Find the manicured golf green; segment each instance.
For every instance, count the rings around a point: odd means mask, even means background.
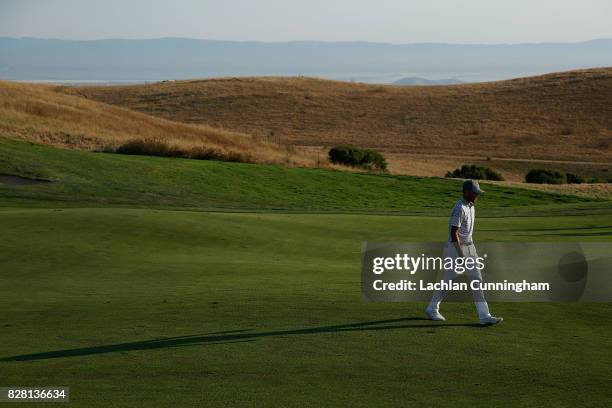
[[[446,239],[447,211],[435,198],[438,192],[450,190],[447,202],[454,200],[453,181],[356,175],[318,170],[266,168],[274,184],[251,179],[259,193],[251,191],[248,184],[234,194],[231,186],[220,185],[215,175],[242,178],[264,170],[246,165],[81,153],[9,143],[0,145],[2,171],[31,176],[37,167],[41,177],[57,178],[57,183],[1,187],[0,296],[0,386],[71,386],[71,407],[288,406],[506,406],[610,406],[612,330],[610,303],[491,304],[492,311],[506,318],[502,326],[477,328],[473,304],[447,304],[443,311],[449,321],[440,323],[422,319],[424,304],[366,304],[360,299],[360,251],[362,241],[434,241]],[[519,190],[495,189],[480,205],[491,212],[477,221],[477,240],[612,241],[612,205]],[[367,182],[371,192],[385,192],[389,183],[398,184],[394,194],[369,196],[346,206],[363,214],[315,214],[270,212],[285,195],[289,204],[282,209],[326,211],[326,201],[317,194],[309,198],[300,187],[305,183],[313,194],[321,187],[320,177],[340,178],[348,192]],[[393,202],[417,216],[365,215],[368,210],[394,212]],[[207,207],[219,209],[225,203],[231,210],[246,209],[248,213],[201,211]],[[341,207],[344,199],[330,191],[329,200]],[[422,203],[431,203],[434,216],[423,215]],[[272,186],[281,183],[282,194],[274,196]],[[282,184],[286,177],[296,177],[295,184]],[[194,177],[185,185],[179,181],[188,174]],[[146,196],[147,184],[155,192]],[[322,184],[330,189],[336,181]]]

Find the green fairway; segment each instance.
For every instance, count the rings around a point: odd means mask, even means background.
[[[442,406],[455,400],[470,405],[499,405],[511,401],[520,406],[575,406],[577,401],[603,407],[609,403],[611,324],[605,317],[612,311],[610,304],[494,304],[491,309],[507,318],[502,326],[488,329],[477,328],[472,304],[445,304],[446,324],[423,320],[423,304],[370,304],[361,302],[359,286],[359,251],[361,240],[444,240],[445,218],[335,215],[230,214],[116,209],[74,209],[3,211],[0,216],[4,239],[0,245],[3,268],[1,284],[6,291],[0,302],[3,313],[0,369],[5,383],[27,385],[71,385],[72,403],[81,406],[170,406],[174,399],[182,406],[241,404],[307,406],[332,404],[367,406],[377,403]],[[551,225],[560,238],[568,239],[567,234],[584,234],[586,226],[598,226],[596,240],[612,238],[612,217],[580,217],[481,220],[479,239],[550,239]]]
[[[472,304],[444,304],[447,323],[424,320],[424,304],[391,304],[363,303],[360,292],[360,250],[363,241],[445,241],[449,207],[458,198],[457,181],[388,176],[77,152],[3,141],[0,145],[0,172],[56,180],[49,184],[0,186],[0,285],[4,290],[0,302],[0,386],[71,386],[71,406],[85,407],[284,406],[440,406],[599,407],[610,406],[612,330],[610,303],[491,304],[491,310],[506,319],[499,327],[479,328]],[[488,186],[488,195],[478,204],[485,216],[477,220],[476,241],[612,241],[612,206],[605,202]],[[373,215],[366,212],[420,214],[411,216]],[[299,210],[331,213],[306,214]]]

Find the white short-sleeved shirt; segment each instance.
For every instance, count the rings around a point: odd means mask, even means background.
[[[458,238],[460,243],[465,243],[472,242],[472,234],[474,226],[475,216],[475,208],[473,204],[462,198],[456,203],[451,212],[449,223],[449,236],[448,241],[452,243],[452,238],[450,232],[452,227],[458,227]]]

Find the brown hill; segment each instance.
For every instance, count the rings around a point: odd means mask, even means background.
[[[108,146],[116,146],[128,140],[144,138],[160,139],[182,148],[212,148],[224,153],[238,153],[249,157],[251,161],[262,163],[276,163],[306,165],[313,165],[314,160],[294,149],[287,149],[242,133],[220,129],[198,124],[187,124],[147,115],[127,109],[90,100],[77,96],[56,92],[57,87],[46,85],[34,85],[0,81],[0,136],[23,139],[51,145],[84,149],[97,149]]]
[[[612,68],[601,68],[489,83],[427,87],[409,87],[370,85],[305,78],[235,78],[165,82],[133,86],[57,88],[61,91],[176,121],[193,124],[205,124],[254,135],[260,139],[305,146],[329,146],[342,143],[378,148],[388,152],[396,169],[419,167],[421,153],[436,157],[475,156],[483,157],[581,161],[609,163],[612,158]]]

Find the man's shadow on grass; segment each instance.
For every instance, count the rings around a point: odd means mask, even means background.
[[[457,327],[481,327],[478,323],[464,324],[456,324],[434,323],[424,318],[407,317],[403,318],[336,325],[297,329],[260,332],[249,332],[249,330],[237,330],[209,333],[202,335],[183,336],[132,342],[61,350],[13,356],[0,358],[0,362],[32,361],[56,358],[83,356],[119,352],[202,345],[253,341],[260,338],[273,337],[294,336],[325,333],[336,333],[362,331],[375,331],[405,329]],[[411,321],[427,321],[430,323],[410,324],[399,324]]]

